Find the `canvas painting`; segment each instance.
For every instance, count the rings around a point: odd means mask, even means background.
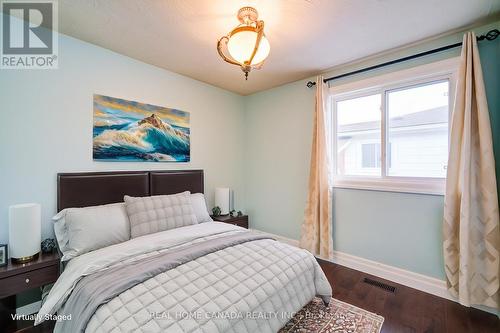
[[[190,162],[190,114],[184,111],[100,95],[94,95],[93,160],[122,161],[146,161],[169,162]]]

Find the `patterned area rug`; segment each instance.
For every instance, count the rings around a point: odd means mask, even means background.
[[[328,307],[325,307],[321,299],[316,298],[308,304],[297,313],[278,333],[294,332],[299,333],[321,332],[322,333],[380,333],[384,319],[383,317],[354,306],[332,298]]]

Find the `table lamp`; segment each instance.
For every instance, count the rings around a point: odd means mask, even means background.
[[[216,188],[215,191],[215,206],[218,206],[221,210],[221,215],[225,215],[229,214],[230,202],[230,189],[228,188]]]
[[[14,205],[9,207],[9,251],[12,262],[17,263],[24,263],[36,259],[39,255],[41,243],[41,205],[34,203],[24,204]]]

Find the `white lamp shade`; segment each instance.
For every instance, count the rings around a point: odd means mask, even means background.
[[[25,204],[10,206],[9,209],[9,253],[11,258],[20,259],[20,258],[32,256],[40,252],[41,242],[41,207],[39,204],[31,203],[29,204]]]
[[[236,60],[241,63],[249,60],[253,52],[256,43],[257,37],[257,33],[252,31],[241,31],[231,36],[227,44],[228,50],[231,56]],[[269,42],[265,36],[262,36],[261,40],[256,53],[252,61],[251,65],[257,64],[261,62],[267,58],[270,52],[270,46]]]
[[[216,188],[215,191],[215,206],[216,206],[220,207],[221,211],[221,215],[224,215],[229,214],[230,200],[230,189],[228,188]]]

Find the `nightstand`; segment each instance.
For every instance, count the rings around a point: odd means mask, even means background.
[[[239,226],[248,229],[248,215],[236,216],[232,217],[228,214],[229,215],[223,215],[215,217],[216,216],[211,216],[214,221],[217,221],[231,224]]]
[[[60,261],[60,257],[58,253],[48,254],[44,254],[40,253],[38,259],[22,264],[16,264],[9,261],[8,265],[0,268],[0,327],[5,327],[9,328],[17,326],[17,323],[13,322],[10,314],[15,312],[15,295],[24,291],[56,282],[59,275]]]

